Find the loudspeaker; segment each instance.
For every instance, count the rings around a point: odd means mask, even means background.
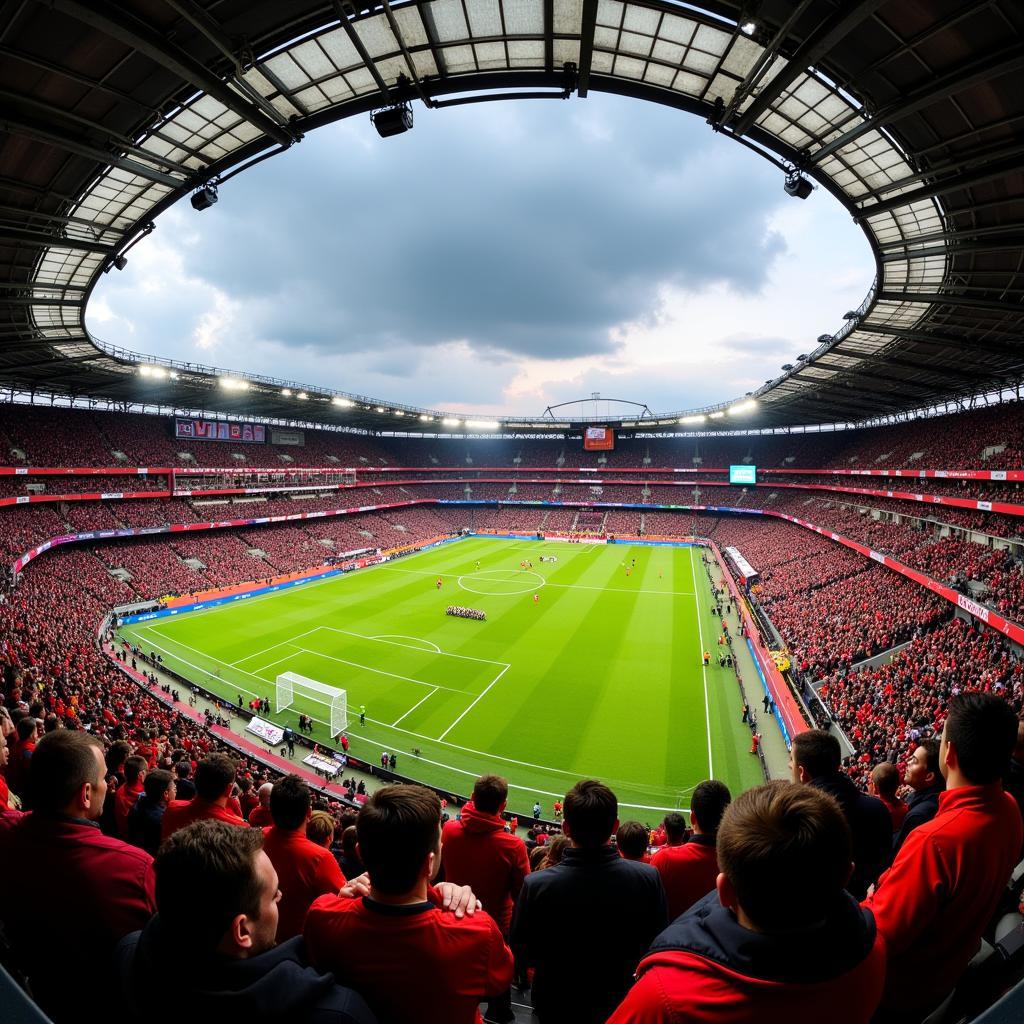
[[[413,114],[412,109],[407,103],[387,108],[371,115],[372,121],[379,135],[384,138],[404,133],[413,127]]]

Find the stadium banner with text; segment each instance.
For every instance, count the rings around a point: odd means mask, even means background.
[[[246,731],[251,732],[258,736],[266,743],[272,746],[277,746],[282,742],[284,734],[283,728],[272,723],[257,717],[253,717],[246,726]]]
[[[0,476],[121,476],[125,475],[136,476],[159,475],[168,475],[175,471],[168,467],[126,467],[122,466],[108,467],[11,467],[0,467]]]
[[[175,435],[176,439],[221,441],[228,442],[261,444],[266,442],[266,428],[263,424],[195,418],[175,418]]]
[[[614,450],[615,442],[614,429],[606,426],[592,426],[584,428],[583,441],[584,450],[591,451],[607,451]]]
[[[342,765],[335,759],[312,752],[303,758],[303,763],[310,766],[316,771],[333,777],[341,770]]]
[[[756,485],[757,481],[757,467],[752,465],[747,465],[730,465],[729,470],[729,485]]]
[[[303,430],[286,429],[271,427],[270,434],[270,443],[274,445],[297,447],[304,447],[305,443],[305,434]]]
[[[128,500],[162,498],[169,498],[173,494],[168,489],[136,492],[98,492],[59,494],[44,493],[0,498],[0,507],[27,504],[100,500]]]

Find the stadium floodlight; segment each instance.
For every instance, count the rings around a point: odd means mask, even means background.
[[[197,189],[193,194],[190,200],[193,209],[200,212],[210,208],[218,202],[218,194],[216,184],[211,182]]]
[[[168,375],[167,371],[162,367],[149,364],[139,364],[138,368],[141,376],[153,379],[166,379]]]
[[[499,429],[500,423],[495,420],[466,420],[465,426],[474,429]]]
[[[352,407],[355,403],[348,399],[340,396],[334,396],[331,401],[333,405],[340,407]]]
[[[429,415],[425,414],[421,414],[419,417],[420,420],[424,422],[429,422],[433,421],[433,417]]]
[[[293,393],[290,388],[283,388],[281,392],[282,396],[286,397],[290,397]]]
[[[785,363],[787,364],[782,364],[781,369],[786,372],[790,371],[794,369],[794,365],[791,363]]]
[[[402,410],[395,410],[395,416],[398,417],[404,417],[406,413]]]
[[[123,255],[118,255],[113,258],[112,265],[119,271],[123,271],[127,264],[127,258]]]
[[[725,416],[725,412],[722,410],[717,410],[708,414],[708,418],[713,419],[720,419]]]
[[[748,36],[752,36],[757,30],[757,26],[755,22],[749,20],[740,25],[741,32]]]
[[[333,739],[348,728],[347,705],[347,691],[303,676],[293,672],[285,672],[277,676],[275,688],[276,712],[279,714],[293,705],[297,693],[304,703],[314,703],[320,705],[328,712],[326,717],[318,720],[328,722],[330,730],[329,734]]]
[[[309,396],[307,392],[302,391],[297,394],[297,399],[302,400],[308,400]]]
[[[225,376],[219,378],[220,385],[228,390],[243,391],[247,391],[250,386],[248,381],[236,378]]]
[[[457,418],[445,417],[442,421],[443,425],[448,426],[457,426],[461,425],[461,421]]]
[[[706,422],[707,417],[703,414],[697,414],[681,417],[678,422],[681,424],[701,424]]]
[[[843,315],[843,319],[848,321],[852,321],[861,319],[861,314],[855,311],[848,311]]]
[[[756,408],[757,402],[750,400],[749,401],[741,402],[729,407],[727,411],[729,415],[740,415],[752,411]]]
[[[823,345],[830,344],[833,340],[833,336],[829,334],[823,334],[817,337],[817,341],[819,345]]]
[[[384,407],[378,406],[377,406],[375,410],[378,413],[384,413],[385,411]]]
[[[804,200],[810,196],[814,188],[813,183],[798,171],[794,170],[787,174],[784,184],[784,190],[790,196]]]
[[[409,131],[413,126],[413,113],[411,105],[407,102],[402,102],[371,113],[371,121],[381,138],[392,137]]]
[[[805,362],[809,360],[809,355],[805,354],[800,354],[797,358],[798,362]]]

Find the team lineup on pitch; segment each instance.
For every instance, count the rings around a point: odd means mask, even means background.
[[[384,749],[397,755],[397,772],[456,793],[467,793],[476,775],[493,770],[510,779],[509,809],[527,812],[536,799],[546,808],[580,777],[598,777],[612,785],[635,816],[686,806],[689,791],[704,778],[715,777],[740,788],[760,781],[760,768],[748,755],[749,733],[740,721],[742,701],[731,669],[704,668],[701,656],[719,630],[698,548],[664,546],[590,545],[469,538],[386,564],[248,600],[121,629],[123,637],[161,656],[166,666],[225,700],[274,698],[276,677],[291,672],[348,693],[350,754],[375,765]],[[313,717],[315,741],[331,746],[328,707],[296,693],[290,708],[269,718],[295,728],[299,713]],[[468,603],[486,615],[482,621],[451,617],[444,609]],[[353,710],[366,706],[365,724]]]

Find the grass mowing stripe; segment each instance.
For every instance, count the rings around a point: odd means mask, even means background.
[[[708,695],[707,676],[707,667],[704,663],[703,653],[707,650],[704,646],[699,597],[697,597],[697,614],[698,634],[701,653],[701,666],[703,685],[708,752],[708,779],[714,778],[712,759],[712,738]],[[693,581],[694,593],[697,594],[697,584],[693,558],[695,549],[689,548],[691,574]]]

